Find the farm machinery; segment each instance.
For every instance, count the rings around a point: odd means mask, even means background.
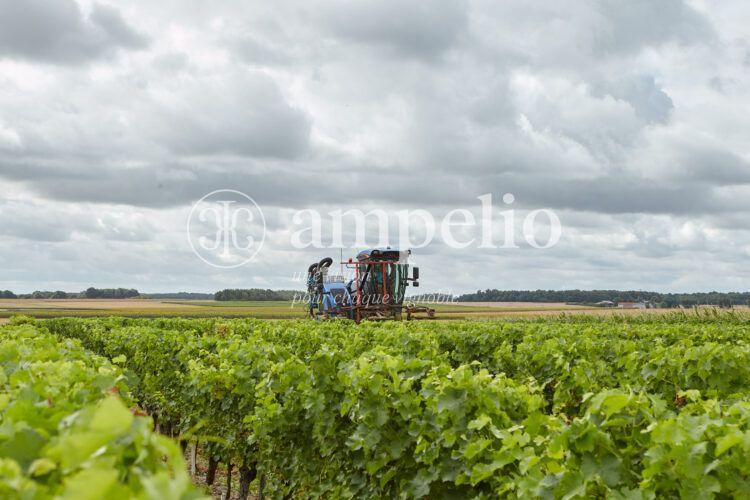
[[[346,268],[353,276],[347,282],[343,275],[333,275],[329,272],[334,259],[326,258],[309,266],[307,276],[309,317],[317,319],[327,319],[344,318],[353,320],[358,323],[363,320],[389,320],[434,318],[435,310],[404,301],[407,286],[419,287],[419,268],[414,266],[410,277],[408,259],[411,251],[400,251],[389,247],[363,250],[356,257],[341,263],[342,269]]]

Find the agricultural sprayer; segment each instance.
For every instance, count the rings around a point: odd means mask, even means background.
[[[408,259],[411,251],[400,251],[389,247],[364,250],[340,265],[354,275],[347,280],[341,275],[331,275],[329,271],[334,259],[326,258],[309,266],[307,278],[310,317],[318,319],[346,318],[359,322],[364,319],[374,320],[434,318],[435,313],[434,309],[405,302],[405,292],[408,285],[419,287],[419,268],[414,266],[410,277]]]

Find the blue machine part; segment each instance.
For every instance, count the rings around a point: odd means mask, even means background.
[[[311,298],[311,313],[314,309],[318,309],[316,316],[324,315],[330,318],[341,317],[351,317],[352,313],[348,310],[342,310],[342,306],[345,307],[351,306],[352,302],[351,295],[345,284],[334,282],[332,283],[325,283],[321,285],[322,289],[319,293],[319,297]]]
[[[323,285],[324,290],[323,299],[324,311],[328,311],[331,314],[339,315],[346,314],[341,309],[342,305],[345,307],[351,305],[351,296],[344,283],[328,283]]]

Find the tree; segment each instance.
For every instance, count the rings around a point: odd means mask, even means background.
[[[459,296],[456,300],[466,302],[486,301],[507,302],[552,302],[583,303],[596,303],[604,300],[616,302],[639,302],[644,301],[664,304],[668,307],[676,307],[680,305],[690,307],[701,304],[725,305],[722,307],[730,307],[734,304],[750,303],[750,292],[734,292],[726,293],[716,292],[680,294],[669,293],[665,294],[660,293],[634,290],[624,291],[610,290],[510,290],[487,289]]]
[[[219,301],[279,301],[292,300],[296,294],[300,293],[299,291],[289,290],[282,290],[260,289],[255,288],[251,289],[227,289],[216,292],[214,296],[214,300]]]
[[[139,291],[135,289],[115,288],[99,289],[91,287],[83,292],[84,297],[91,299],[97,298],[114,299],[119,299],[130,298],[139,296]]]

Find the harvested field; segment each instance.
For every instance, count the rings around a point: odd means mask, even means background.
[[[281,301],[190,301],[145,299],[50,299],[46,300],[28,299],[1,299],[0,304],[0,318],[8,318],[14,315],[24,315],[40,318],[48,318],[68,316],[85,317],[117,316],[136,317],[218,317],[236,318],[249,317],[267,319],[287,319],[304,318],[306,314],[306,303]],[[505,318],[510,317],[546,317],[564,314],[617,315],[632,315],[662,313],[669,310],[653,309],[645,310],[589,307],[555,303],[509,302],[465,302],[453,303],[427,304],[437,310],[437,320]]]

